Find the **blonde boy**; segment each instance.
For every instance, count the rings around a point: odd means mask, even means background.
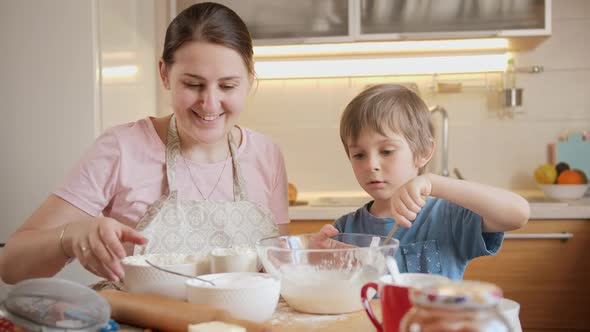
[[[399,85],[383,84],[365,90],[352,100],[345,109],[341,119],[340,130],[341,139],[357,180],[373,200],[353,213],[341,217],[332,225],[325,225],[321,231],[330,236],[339,232],[387,235],[395,223],[401,226],[393,236],[400,241],[400,248],[395,255],[400,271],[440,274],[453,279],[462,279],[467,263],[478,256],[494,254],[500,249],[505,231],[521,228],[527,221],[530,211],[527,201],[512,192],[481,184],[444,177],[424,172],[424,167],[432,157],[435,148],[429,110],[424,102],[411,90]]]

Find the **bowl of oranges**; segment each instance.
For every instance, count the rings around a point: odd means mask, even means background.
[[[550,164],[541,165],[535,170],[534,175],[536,181],[547,197],[554,199],[563,201],[576,200],[582,198],[588,190],[588,180],[585,173],[581,170],[577,169],[570,169],[570,166],[566,162],[561,162],[554,166]]]

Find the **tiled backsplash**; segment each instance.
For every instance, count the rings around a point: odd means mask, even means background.
[[[267,134],[283,147],[289,178],[302,192],[329,191],[360,191],[340,143],[338,129],[340,113],[351,98],[368,85],[383,82],[418,82],[422,96],[429,105],[440,104],[449,111],[450,125],[449,169],[458,168],[465,178],[510,189],[534,189],[535,185],[532,176],[533,168],[546,161],[546,145],[568,130],[590,130],[590,65],[586,62],[590,55],[590,24],[590,1],[577,0],[564,2],[553,2],[553,32],[551,37],[534,50],[515,54],[516,67],[540,65],[545,67],[545,72],[538,74],[518,74],[516,84],[524,89],[524,113],[511,117],[498,115],[497,107],[489,105],[489,90],[481,84],[470,87],[468,83],[461,93],[436,94],[431,91],[433,76],[278,80],[261,80],[253,93],[247,111],[243,113],[241,124]],[[476,77],[493,83],[497,78],[487,75]],[[474,78],[465,76],[461,80]]]

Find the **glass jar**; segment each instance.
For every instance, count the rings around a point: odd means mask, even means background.
[[[431,331],[444,332],[513,332],[506,318],[500,312],[498,307],[502,294],[501,289],[494,284],[474,281],[461,281],[436,284],[420,289],[411,289],[410,296],[413,306],[403,318],[400,325],[400,332],[427,332]]]

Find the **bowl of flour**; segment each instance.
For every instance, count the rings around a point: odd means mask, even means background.
[[[272,237],[259,240],[256,245],[259,257],[266,271],[274,275],[281,280],[281,295],[292,308],[301,312],[317,314],[339,314],[363,310],[360,294],[360,290],[365,283],[377,280],[387,273],[385,257],[394,256],[399,246],[399,241],[394,239],[389,241],[384,237],[362,234],[342,233],[330,238],[319,233]]]
[[[188,278],[181,276],[172,274],[154,268],[145,262],[147,259],[154,264],[173,271],[188,275],[196,276],[209,273],[209,263],[207,255],[191,254],[155,254],[128,256],[123,259],[122,263],[125,275],[123,279],[123,283],[126,290],[133,293],[162,296],[182,300],[186,300],[186,288],[185,283]]]

